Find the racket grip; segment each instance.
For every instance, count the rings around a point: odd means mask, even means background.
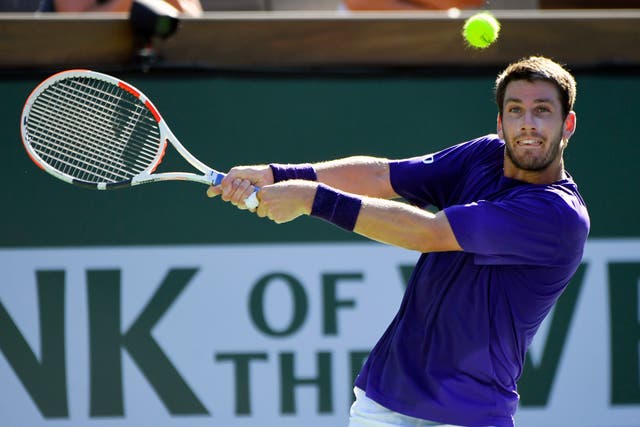
[[[259,203],[257,196],[258,189],[256,189],[249,197],[244,200],[245,205],[250,209],[254,209],[258,207]]]
[[[244,202],[246,206],[250,209],[254,209],[258,207],[259,203],[257,196],[258,189],[256,188],[250,196],[246,198]],[[211,170],[209,173],[209,181],[212,183],[210,184],[215,186],[220,185],[223,179],[226,175],[222,173],[219,173],[215,171]]]

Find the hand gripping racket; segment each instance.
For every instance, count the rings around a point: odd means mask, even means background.
[[[152,182],[172,180],[187,180],[209,185],[219,185],[225,175],[207,166],[192,155],[176,138],[149,99],[138,89],[112,76],[87,70],[69,70],[51,76],[34,89],[24,105],[21,121],[21,133],[23,142],[29,156],[39,167],[59,179],[83,187],[101,190],[123,188]],[[180,172],[154,173],[163,158],[168,142],[172,144],[179,154],[203,174]],[[255,192],[244,201],[251,210],[259,205]]]

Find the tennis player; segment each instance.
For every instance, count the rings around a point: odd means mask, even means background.
[[[303,215],[315,216],[372,239],[422,253],[410,280],[399,311],[368,357],[355,382],[356,400],[351,409],[349,426],[481,426],[512,427],[519,399],[516,384],[522,373],[527,349],[539,327],[580,264],[590,225],[587,209],[573,179],[564,168],[563,153],[576,128],[576,115],[573,109],[577,86],[572,75],[558,63],[543,57],[529,57],[509,65],[496,79],[497,134],[486,135],[434,153],[401,160],[365,157],[352,157],[318,164],[245,166],[233,168],[221,185],[208,189],[208,196],[222,195],[222,199],[244,209],[242,201],[250,195],[254,186],[260,187],[258,215],[282,223]],[[430,204],[438,209],[435,214],[423,209]],[[391,200],[402,197],[411,204]]]

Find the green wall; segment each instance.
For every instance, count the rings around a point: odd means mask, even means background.
[[[357,154],[391,157],[407,157],[436,150],[495,130],[496,111],[492,91],[494,73],[448,77],[428,75],[360,76],[224,76],[177,73],[169,75],[118,74],[146,93],[153,100],[176,135],[198,158],[223,171],[237,164],[315,161]],[[51,178],[31,163],[20,143],[19,120],[22,104],[40,77],[6,78],[0,81],[1,180],[0,247],[215,243],[282,241],[334,241],[358,238],[310,217],[279,226],[205,196],[204,186],[192,183],[162,183],[130,189],[105,192],[80,189]],[[566,166],[577,181],[590,208],[592,219],[592,237],[640,237],[638,164],[640,144],[637,140],[640,90],[640,74],[578,73],[578,127],[566,154]],[[170,158],[165,162],[170,169],[181,166],[183,161]]]

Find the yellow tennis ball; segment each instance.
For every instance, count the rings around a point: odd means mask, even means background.
[[[482,12],[473,15],[466,20],[462,32],[465,39],[469,46],[476,48],[483,49],[492,44],[498,37],[500,29],[500,24],[496,18],[491,14],[487,12]]]

